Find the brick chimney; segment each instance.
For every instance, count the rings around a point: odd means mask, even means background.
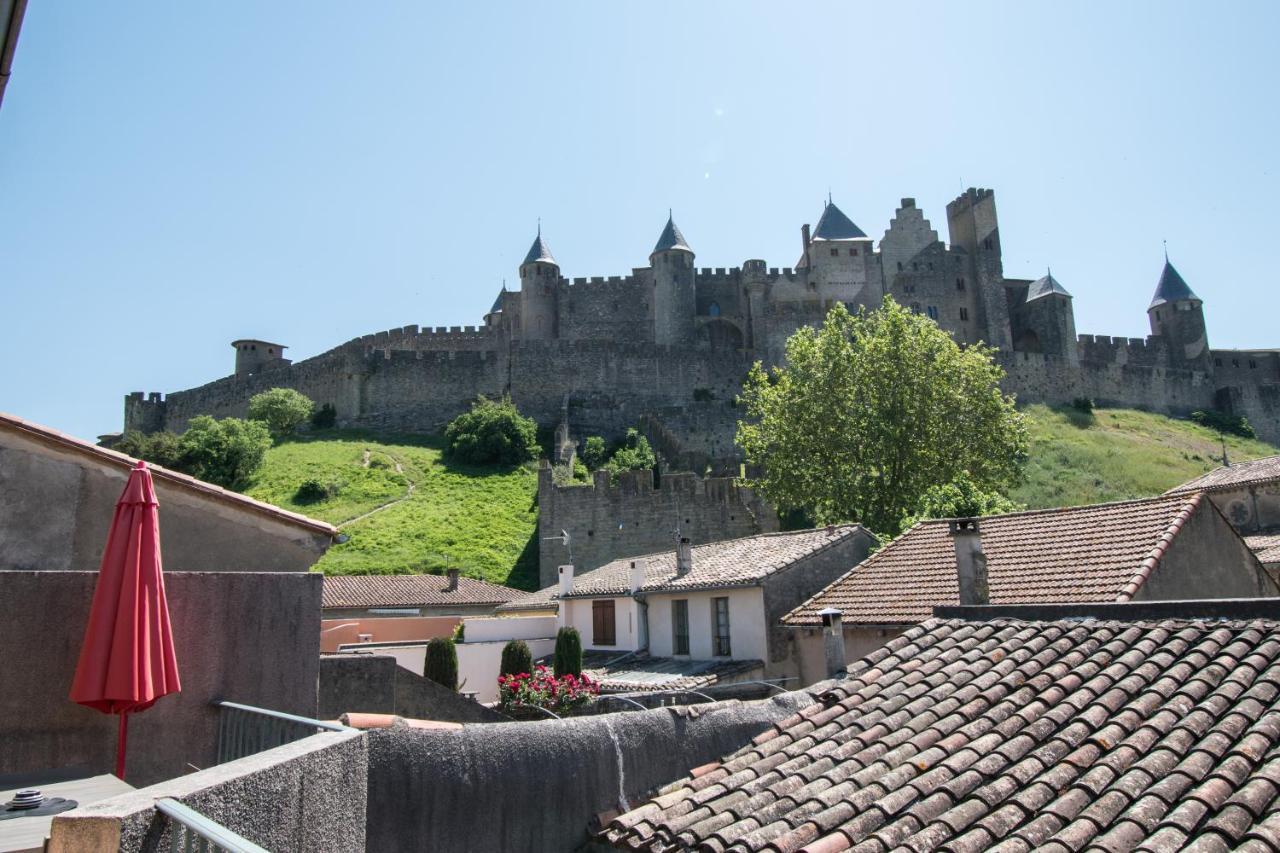
[[[630,593],[634,595],[640,592],[643,587],[645,579],[645,569],[644,564],[636,561],[630,561]]]
[[[811,234],[810,225],[806,223],[802,227],[802,257],[807,265],[808,262],[809,250],[811,243]]]
[[[558,567],[559,587],[559,593],[561,597],[571,594],[574,586],[574,565],[562,565]]]
[[[979,521],[975,517],[949,520],[949,531],[954,543],[961,606],[989,605],[989,597],[987,559],[982,549]]]
[[[447,584],[444,591],[451,592],[456,591],[458,587],[459,575],[459,569],[455,568],[449,568],[446,573],[447,575]]]
[[[692,570],[693,566],[692,547],[689,537],[681,537],[678,542],[676,551],[677,573],[677,577],[681,577],[686,575]]]
[[[845,650],[842,626],[842,611],[834,608],[825,608],[819,612],[822,620],[826,669],[827,677],[832,678],[842,676],[847,672],[845,660]]]

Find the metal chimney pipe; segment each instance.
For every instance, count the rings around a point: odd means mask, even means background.
[[[989,604],[988,569],[986,556],[982,549],[981,534],[978,518],[962,518],[949,521],[949,530],[954,542],[959,589],[960,605],[965,606],[979,606]]]
[[[445,591],[450,592],[456,591],[458,587],[459,575],[459,569],[455,568],[451,568],[447,570],[447,576],[448,580]]]
[[[842,625],[842,611],[834,608],[825,608],[819,612],[822,621],[827,678],[841,677],[847,673]]]

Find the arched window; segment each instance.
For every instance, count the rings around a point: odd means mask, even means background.
[[[712,302],[708,307],[708,316],[713,317],[719,317],[721,314],[721,309],[718,302]]]

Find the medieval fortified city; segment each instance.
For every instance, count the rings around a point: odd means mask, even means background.
[[[1258,0],[1217,4],[838,3],[426,4],[134,4],[0,0],[0,464],[0,853],[473,851],[707,853],[1280,852],[1280,337],[1272,321],[1278,6]]]

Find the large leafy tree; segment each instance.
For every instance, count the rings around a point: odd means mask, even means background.
[[[248,484],[260,466],[272,442],[267,427],[259,421],[228,418],[217,420],[205,414],[192,418],[179,441],[182,460],[181,469],[201,479],[232,489],[242,489]]]
[[[820,330],[802,326],[786,343],[786,365],[766,371],[758,362],[749,373],[741,398],[747,417],[739,423],[737,437],[748,462],[763,472],[752,483],[781,510],[804,510],[819,524],[855,519],[879,534],[898,534],[903,519],[915,513],[929,490],[964,477],[979,490],[999,491],[1019,481],[1028,446],[1025,425],[1013,402],[998,387],[1004,371],[992,360],[992,350],[981,345],[962,348],[930,318],[908,311],[887,297],[880,309],[851,315],[841,303],[832,308]]]
[[[250,399],[248,406],[248,419],[265,423],[273,436],[279,437],[291,434],[300,426],[311,418],[315,409],[315,404],[309,397],[293,389],[285,388],[274,388],[255,395]]]

